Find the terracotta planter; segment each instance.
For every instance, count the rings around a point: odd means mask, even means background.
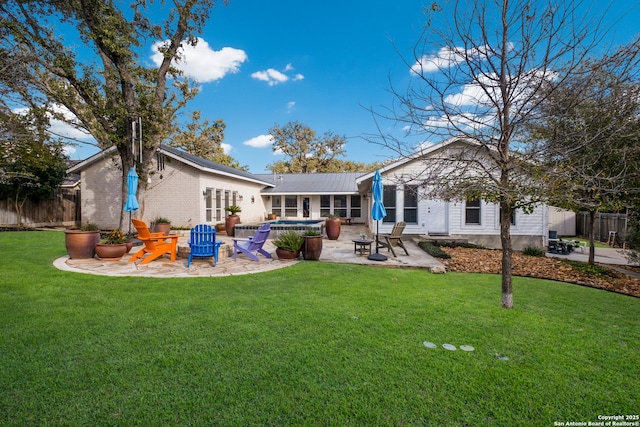
[[[100,231],[65,230],[65,245],[70,259],[87,259],[94,258],[95,254],[95,249],[100,240]]]
[[[98,243],[95,248],[96,256],[102,260],[117,260],[121,259],[123,255],[127,252],[127,243],[116,244],[112,244]]]
[[[170,234],[171,227],[171,223],[154,223],[153,230],[153,232],[160,232],[164,234]]]
[[[216,233],[219,234],[226,234],[226,228],[225,224],[217,224],[216,227]]]
[[[304,243],[302,247],[302,253],[305,260],[319,260],[321,255],[323,244],[323,236],[304,236]]]
[[[281,261],[290,261],[294,260],[298,258],[300,254],[300,251],[291,251],[286,249],[280,248],[276,248],[276,253],[278,257]]]
[[[277,219],[277,215],[272,213],[273,214],[268,214],[268,220],[275,220]]]
[[[341,228],[341,222],[340,218],[334,217],[328,217],[325,222],[325,231],[329,240],[337,240],[340,234]]]
[[[231,237],[234,237],[235,235],[234,233],[236,224],[240,223],[240,217],[235,214],[231,214],[226,217],[225,224],[226,234]]]

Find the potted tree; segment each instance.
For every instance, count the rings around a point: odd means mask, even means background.
[[[171,221],[168,219],[164,217],[158,216],[153,221],[153,232],[160,232],[164,234],[169,234],[171,229]]]
[[[127,251],[127,243],[126,245],[127,238],[121,230],[114,230],[105,234],[104,239],[96,245],[95,250],[96,255],[102,260],[119,260]]]
[[[304,260],[319,260],[321,255],[323,244],[323,238],[321,234],[317,230],[309,229],[303,234],[304,242],[302,248],[302,252]]]
[[[236,224],[240,223],[240,218],[237,214],[241,212],[241,208],[236,205],[232,205],[224,209],[230,213],[225,220],[225,224],[226,234],[231,237],[235,237],[234,231]]]
[[[65,230],[65,244],[69,258],[74,259],[89,259],[95,257],[95,248],[100,240],[100,232],[95,224],[87,223],[79,229],[69,229]]]
[[[301,248],[305,239],[293,230],[292,230],[281,233],[275,240],[274,238],[273,243],[276,247],[276,254],[280,260],[293,260],[299,257]]]
[[[334,214],[330,214],[325,221],[325,228],[328,240],[337,240],[340,234],[341,228],[341,221],[339,216]]]

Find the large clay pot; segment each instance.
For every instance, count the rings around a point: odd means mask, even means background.
[[[69,230],[65,230],[65,245],[70,259],[90,259],[95,257],[95,248],[100,240],[100,231]]]
[[[154,223],[153,230],[153,232],[166,234],[164,235],[170,234],[171,227],[171,223]]]
[[[304,243],[302,247],[302,253],[305,260],[319,260],[321,255],[323,244],[323,236],[304,236]]]
[[[236,214],[229,214],[225,220],[225,224],[226,234],[231,237],[234,237],[235,227],[236,224],[240,223],[240,217]]]
[[[336,217],[328,217],[325,222],[325,231],[329,240],[337,240],[340,234],[341,228],[341,222],[340,218]]]
[[[279,259],[283,261],[290,261],[294,260],[298,258],[300,254],[300,251],[291,251],[286,249],[280,248],[276,248],[276,253]]]
[[[126,243],[118,244],[112,244],[98,243],[95,248],[95,252],[98,257],[102,260],[117,260],[121,259],[123,255],[127,252],[127,247]]]
[[[273,213],[269,214],[268,215],[268,220],[275,220],[277,219],[277,215]]]
[[[221,224],[216,224],[216,233],[219,234],[226,234],[226,225],[223,223],[219,223]]]

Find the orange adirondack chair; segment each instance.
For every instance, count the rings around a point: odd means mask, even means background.
[[[146,264],[166,254],[170,254],[171,262],[176,260],[178,235],[166,235],[162,233],[151,233],[146,223],[140,220],[132,219],[132,222],[138,233],[136,237],[143,242],[144,247],[130,258],[128,262],[133,262],[143,257],[148,254],[139,264]]]

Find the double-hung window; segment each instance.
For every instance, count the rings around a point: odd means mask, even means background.
[[[481,199],[467,199],[465,209],[465,225],[481,225]]]

